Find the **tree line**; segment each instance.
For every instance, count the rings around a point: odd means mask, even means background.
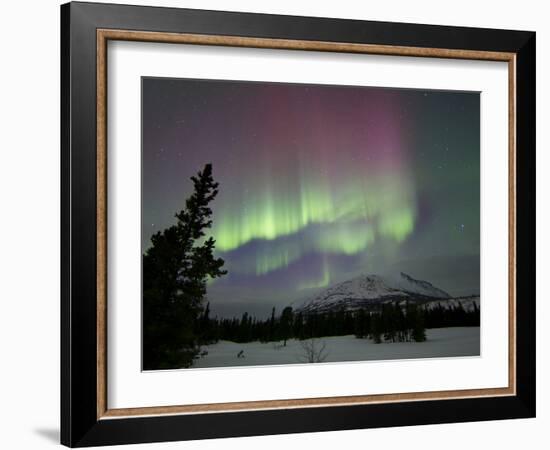
[[[456,326],[480,326],[480,310],[475,302],[472,303],[472,310],[466,310],[459,301],[457,306],[449,308],[444,307],[441,303],[434,305],[430,308],[425,310],[425,320],[427,328],[458,327]]]
[[[281,342],[284,347],[289,339],[302,340],[321,337],[354,335],[358,338],[371,338],[375,343],[390,342],[421,342],[426,340],[426,328],[432,328],[456,326],[479,326],[479,310],[476,305],[471,311],[465,310],[461,304],[448,308],[438,305],[429,309],[422,308],[411,302],[403,305],[392,301],[372,310],[363,309],[354,311],[343,310],[323,313],[306,313],[295,311],[288,305],[278,316],[274,307],[269,318],[259,319],[245,312],[241,317],[225,318],[211,318],[209,303],[200,319],[197,332],[205,343],[214,343],[220,340],[226,340],[241,343],[257,341],[262,342]]]

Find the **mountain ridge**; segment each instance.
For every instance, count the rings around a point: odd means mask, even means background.
[[[361,275],[346,281],[338,283],[325,289],[303,303],[297,310],[303,313],[320,313],[341,310],[347,310],[370,309],[378,307],[382,304],[395,301],[402,302],[407,301],[420,304],[436,301],[450,301],[453,297],[445,291],[436,287],[430,282],[416,279],[401,271],[397,276],[383,276],[375,274]]]

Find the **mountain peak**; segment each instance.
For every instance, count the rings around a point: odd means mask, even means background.
[[[365,274],[329,287],[304,303],[300,310],[306,312],[326,312],[343,309],[353,310],[372,307],[392,301],[409,301],[417,303],[438,299],[447,299],[452,298],[448,293],[434,286],[430,282],[416,279],[402,271],[396,276],[383,276],[376,274]]]

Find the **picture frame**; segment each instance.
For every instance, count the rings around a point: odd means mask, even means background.
[[[302,17],[72,2],[61,6],[61,402],[61,444],[73,447],[245,436],[535,417],[535,385],[535,36],[533,32]],[[506,387],[340,396],[322,396],[259,401],[218,402],[188,405],[179,403],[132,408],[109,408],[108,394],[107,224],[107,145],[108,141],[107,98],[107,43],[121,41],[282,50],[356,54],[505,62],[508,68],[508,153],[499,157],[508,159],[508,284],[507,289],[508,383]]]

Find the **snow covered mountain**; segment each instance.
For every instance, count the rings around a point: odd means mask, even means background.
[[[311,299],[306,301],[298,310],[304,313],[320,313],[341,310],[354,310],[375,307],[383,303],[397,301],[408,301],[418,303],[424,303],[436,300],[447,300],[452,298],[449,294],[426,281],[418,280],[402,272],[396,276],[364,275],[334,285],[319,293]]]

